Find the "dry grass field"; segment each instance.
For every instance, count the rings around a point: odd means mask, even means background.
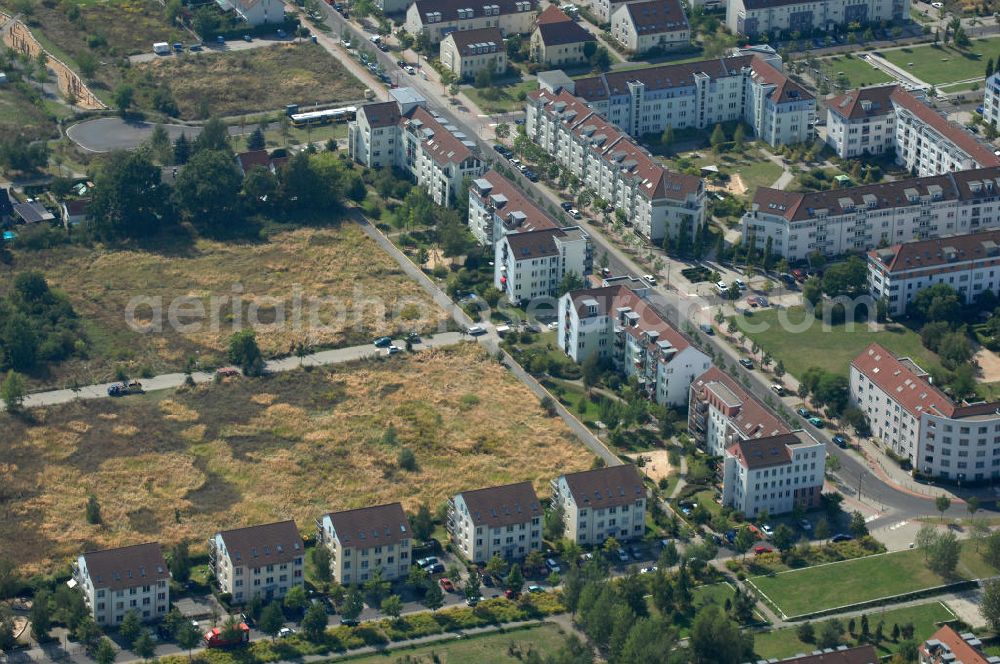
[[[75,359],[51,368],[52,375],[33,377],[34,387],[97,383],[113,379],[116,366],[127,365],[134,375],[180,370],[191,356],[208,366],[224,365],[226,344],[236,327],[234,297],[242,299],[243,322],[248,321],[251,304],[258,309],[257,319],[267,325],[257,328],[258,341],[265,355],[288,355],[293,344],[305,343],[311,346],[343,346],[370,342],[373,335],[410,329],[433,330],[447,316],[392,260],[354,224],[348,223],[339,227],[307,228],[277,232],[261,243],[198,239],[191,245],[128,250],[68,245],[37,252],[15,252],[13,270],[39,269],[53,287],[65,292],[87,329],[88,359]],[[136,295],[162,299],[163,333],[134,331],[126,322],[127,303]],[[167,323],[170,302],[181,295],[196,298],[206,309],[201,331],[179,331]],[[292,320],[292,302],[297,291],[306,298],[331,298],[331,302],[318,307],[320,327],[307,326],[307,312],[298,331]],[[212,297],[227,299],[218,308],[219,326],[211,326]],[[12,281],[6,267],[0,264],[0,296]],[[137,323],[147,324],[152,310],[145,305],[136,309]],[[285,325],[274,325],[282,308],[286,313]]]
[[[229,116],[281,109],[287,104],[295,103],[304,104],[353,101],[363,98],[364,86],[320,46],[309,43],[297,43],[224,53],[208,53],[182,58],[167,58],[135,66],[132,75],[138,80],[148,77],[169,88],[183,118],[197,118],[203,115],[204,105],[212,115]]]
[[[120,401],[101,400],[36,411],[36,426],[0,414],[0,425],[5,431],[0,467],[0,556],[9,558],[26,570],[43,570],[64,563],[81,550],[153,540],[168,544],[187,537],[197,548],[218,529],[294,517],[302,530],[312,532],[314,519],[322,512],[399,500],[410,510],[424,500],[434,507],[458,490],[529,479],[543,493],[551,476],[589,467],[592,459],[559,418],[547,418],[534,395],[474,343],[323,369],[276,374],[262,379],[241,379],[180,393],[153,393]],[[97,496],[105,525],[87,525],[84,506],[90,493]],[[407,473],[396,465],[398,449],[405,444],[415,452],[419,470]],[[391,424],[397,432],[397,444],[386,442],[384,432]]]

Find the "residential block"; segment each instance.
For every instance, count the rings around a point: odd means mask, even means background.
[[[170,607],[169,592],[170,575],[159,544],[152,542],[142,544],[89,552],[78,556],[73,572],[73,580],[82,593],[89,612],[98,625],[113,626],[121,624],[127,612],[134,611],[142,621],[156,620],[166,615]]]
[[[406,577],[412,562],[411,557],[412,537],[408,520],[400,503],[394,503],[325,514],[317,520],[317,546],[326,546],[331,552],[331,570],[333,579],[340,584],[362,584],[370,579],[378,570],[383,580],[390,581]]]
[[[730,506],[751,518],[766,510],[771,515],[789,513],[797,503],[807,509],[819,506],[824,478],[826,453],[824,444],[805,432],[800,430],[773,436],[738,440],[726,449],[723,464],[723,505]]]
[[[552,481],[552,503],[562,509],[565,528],[564,537],[580,545],[600,545],[612,537],[620,543],[642,538],[645,530],[646,491],[640,474],[634,465],[624,464],[562,475]]]
[[[452,497],[449,502],[447,528],[456,551],[469,562],[480,563],[488,562],[495,554],[506,560],[523,559],[528,553],[541,549],[543,511],[531,483],[526,481],[518,483],[461,492]]]
[[[303,541],[293,520],[287,520],[269,524],[258,525],[218,532],[208,543],[210,565],[221,592],[230,594],[234,603],[243,604],[257,595],[266,603],[272,600],[283,598],[292,587],[304,585],[304,552]]]

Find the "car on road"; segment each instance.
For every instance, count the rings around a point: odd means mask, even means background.
[[[515,158],[509,158],[509,161],[511,165],[517,168],[521,167],[521,163],[519,159]]]
[[[543,593],[545,589],[536,584],[530,584],[527,589],[529,593]]]
[[[758,307],[758,302],[756,297],[752,296],[748,297],[746,301],[748,305],[749,305],[754,308]]]
[[[432,575],[437,574],[444,574],[445,570],[444,564],[439,562],[428,566],[424,568],[427,573]]]
[[[496,585],[493,575],[485,572],[480,575],[481,582],[483,586],[490,587],[495,587]]]
[[[446,592],[455,592],[455,587],[451,580],[446,577],[444,577],[439,580],[439,584],[442,590]]]
[[[783,396],[785,394],[785,390],[784,386],[778,383],[775,383],[770,386],[770,388],[773,392],[779,396]]]
[[[475,607],[479,602],[483,601],[484,597],[481,596],[476,597],[466,597],[466,604],[471,607]]]
[[[788,285],[794,285],[796,280],[795,280],[794,276],[788,273],[781,273],[779,276],[780,279]]]
[[[391,337],[384,336],[374,339],[373,344],[378,348],[386,348],[392,345],[392,341]]]
[[[524,176],[531,182],[538,182],[539,179],[537,174],[533,170],[529,169],[525,169],[523,172]]]
[[[417,72],[413,66],[408,65],[404,67],[403,66],[404,71],[409,75],[413,75]]]
[[[568,210],[568,214],[574,219],[578,220],[581,219],[581,214],[579,210],[575,208],[572,208]]]
[[[545,560],[546,565],[550,571],[558,573],[562,571],[557,561],[552,558],[549,558]]]
[[[772,552],[774,550],[769,546],[763,545],[759,545],[754,547],[754,551],[755,555],[758,555]]]
[[[837,434],[833,436],[832,440],[839,448],[845,449],[848,447],[847,440],[842,434]]]
[[[824,421],[820,418],[815,416],[808,418],[808,422],[813,426],[819,428],[824,428]]]
[[[715,284],[716,289],[721,293],[725,293],[728,289],[728,286],[724,281],[720,281]]]
[[[224,367],[217,369],[216,374],[222,377],[237,377],[241,375],[241,373],[239,369],[235,367]]]
[[[512,601],[517,600],[520,595],[520,593],[511,589],[504,590],[504,597],[507,599]]]
[[[502,156],[507,157],[511,154],[508,148],[501,144],[493,144],[493,150]]]
[[[355,618],[343,618],[339,621],[341,625],[349,627],[355,627],[360,625],[360,621]]]
[[[561,208],[565,211],[569,212],[574,207],[574,203],[572,202],[565,201],[560,204]]]
[[[796,409],[796,413],[800,416],[804,418],[807,418],[811,416],[811,412],[807,409],[803,408],[799,407],[801,408]]]
[[[714,336],[714,328],[709,324],[700,324],[699,329],[704,333],[709,336]]]
[[[619,549],[617,554],[620,562],[625,563],[629,562],[630,560],[628,553],[623,549]]]
[[[812,532],[812,525],[807,519],[803,519],[799,521],[799,525],[802,530],[806,532]]]
[[[478,336],[486,334],[486,329],[479,325],[474,325],[467,328],[466,333],[471,336]]]
[[[854,539],[851,535],[843,533],[838,533],[832,536],[830,541],[836,543],[843,542],[851,541]]]
[[[351,48],[352,43],[349,39],[345,38],[346,39],[342,39],[342,45],[346,48]]]
[[[393,345],[388,346],[386,350],[386,354],[390,356],[401,352],[402,350],[400,347],[393,344]]]
[[[437,564],[439,561],[436,556],[431,556],[417,559],[416,563],[420,568],[425,568],[429,566]]]
[[[651,274],[647,274],[643,277],[647,283],[651,286],[655,287],[657,285],[656,278]]]
[[[768,524],[762,524],[760,527],[761,532],[767,537],[773,536],[774,532],[773,528]]]
[[[767,307],[769,306],[769,302],[767,298],[763,296],[758,296],[756,299],[759,306],[763,307]]]
[[[751,370],[755,367],[753,361],[748,358],[742,358],[738,361],[740,365],[749,370]]]
[[[747,285],[742,280],[738,279],[737,278],[734,282],[741,291],[747,289]]]
[[[289,637],[295,634],[295,629],[288,627],[282,627],[278,633],[278,638],[284,638]]]
[[[251,41],[252,43],[252,37],[248,34],[243,35],[243,41],[250,43]]]

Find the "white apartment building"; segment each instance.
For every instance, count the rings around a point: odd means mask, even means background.
[[[495,265],[494,284],[512,304],[527,302],[537,298],[561,295],[556,289],[566,274],[573,273],[583,279],[592,272],[593,252],[590,236],[579,227],[558,228],[505,234],[495,247]]]
[[[462,0],[415,0],[407,9],[404,27],[408,34],[416,36],[422,33],[426,34],[432,44],[438,42],[446,35],[453,32],[495,27],[500,29],[504,36],[527,33],[533,29],[536,16],[537,0],[488,0],[488,4],[479,5]]]
[[[791,261],[802,260],[815,251],[828,255],[865,251],[878,247],[936,237],[972,233],[1000,226],[1000,168],[995,167],[811,193],[788,192],[760,186],[755,193],[751,208],[742,219],[744,243],[753,240],[761,249],[771,237],[773,253]]]
[[[396,88],[389,91],[391,101],[364,105],[358,110],[356,119],[348,125],[348,148],[350,156],[359,163],[371,168],[395,167],[409,174],[431,197],[437,204],[445,206],[452,202],[466,177],[475,178],[482,174],[485,165],[476,152],[475,142],[441,117],[426,108],[426,99],[411,88]]]
[[[564,537],[582,546],[591,545],[600,546],[609,538],[613,537],[620,543],[643,538],[645,526],[646,493],[641,476],[633,464],[623,464],[563,475],[552,481],[552,504],[562,508],[565,527]]]
[[[787,33],[799,33],[804,36],[809,36],[816,30],[828,31],[838,27],[846,27],[853,23],[864,25],[882,22],[899,22],[909,20],[909,0],[727,0],[726,24],[731,32],[749,37]]]
[[[156,620],[166,615],[169,609],[169,587],[170,575],[159,544],[155,542],[85,553],[78,557],[73,572],[73,580],[83,595],[90,614],[98,625],[113,626],[121,624],[128,612],[133,611],[144,621]]]
[[[772,436],[738,441],[726,449],[723,467],[723,505],[730,506],[751,518],[765,510],[772,515],[790,513],[797,503],[808,509],[819,505],[823,486],[826,454],[825,445],[802,430]]]
[[[293,520],[286,521],[218,532],[208,543],[210,566],[222,593],[230,594],[234,603],[243,604],[257,595],[266,603],[272,600],[283,598],[292,587],[304,585],[304,550],[303,541]]]
[[[813,136],[812,122],[815,116],[815,98],[806,90],[783,74],[781,58],[769,48],[742,49],[736,56],[695,62],[665,65],[632,71],[610,72],[575,81],[572,92],[594,111],[632,136],[663,132],[669,125],[675,129],[694,128],[711,130],[718,123],[744,121],[756,136],[771,145],[794,144],[809,141]]]
[[[284,0],[215,0],[223,11],[233,11],[240,20],[245,21],[248,25],[253,27],[267,23],[275,24],[284,22]]]
[[[986,79],[984,91],[983,117],[986,122],[991,124],[996,128],[1000,122],[1000,72],[996,72]]]
[[[635,231],[651,242],[659,243],[666,234],[676,237],[683,225],[691,238],[705,218],[705,190],[700,178],[667,171],[642,148],[613,125],[594,112],[582,101],[563,89],[556,94],[546,90],[534,91],[528,95],[526,124],[527,136],[542,147],[599,197],[623,212]]]
[[[469,203],[468,222],[470,230],[479,243],[484,246],[495,246],[505,234],[548,229],[558,229],[560,225],[526,197],[522,191],[506,178],[495,171],[490,170],[481,177],[473,180],[469,188]]]
[[[895,454],[910,461],[915,471],[927,476],[960,481],[983,481],[1000,477],[1000,402],[957,404],[932,384],[929,375],[909,358],[897,358],[879,344],[873,343],[852,361],[850,372],[850,399],[867,416],[873,436],[892,449]]]
[[[826,141],[841,158],[852,158],[868,155],[876,155],[895,151],[896,117],[890,94],[896,90],[897,85],[885,85],[854,90],[829,100],[827,108],[827,134]]]
[[[676,329],[664,320],[644,301],[639,293],[621,285],[578,290],[564,295],[559,299],[557,341],[560,349],[579,364],[593,354],[610,359],[615,369],[627,377],[634,376],[650,398],[660,404],[678,406],[687,403],[689,386],[696,377],[704,373],[711,365],[711,360]]]
[[[908,305],[920,290],[938,284],[945,284],[954,288],[966,304],[971,304],[976,297],[986,292],[1000,293],[1000,231],[995,230],[966,235],[946,237],[906,243],[868,252],[868,270],[870,293],[875,300],[884,299],[888,306],[888,313],[893,316],[903,316]]]
[[[716,367],[712,367],[691,382],[688,401],[688,429],[695,441],[710,455],[722,457],[730,446],[739,441],[773,437],[791,432],[789,427],[734,379]]]
[[[543,511],[531,483],[527,481],[513,484],[461,492],[452,497],[449,502],[447,528],[456,551],[470,563],[487,563],[495,554],[506,560],[523,559],[529,552],[541,549]]]
[[[596,37],[571,18],[556,5],[552,4],[539,15],[530,40],[531,60],[547,67],[568,67],[583,64],[588,60],[584,50],[587,43],[596,42]]]
[[[675,50],[688,47],[691,39],[690,27],[680,0],[646,0],[638,2],[628,2],[615,9],[611,16],[611,31],[614,38],[625,50],[635,54],[642,54],[654,49],[665,51]]]
[[[390,581],[407,577],[411,564],[411,534],[408,520],[400,502],[325,514],[317,520],[317,546],[326,546],[331,552],[331,574],[338,584],[364,584],[378,570],[383,580]]]
[[[492,27],[448,33],[441,41],[439,51],[441,64],[452,71],[460,80],[473,80],[480,71],[485,70],[498,75],[503,75],[507,68],[507,59],[506,48],[499,28]]]

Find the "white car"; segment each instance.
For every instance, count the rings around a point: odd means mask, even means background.
[[[654,276],[650,274],[646,274],[645,276],[644,274],[644,279],[652,286],[656,286],[656,280]]]
[[[386,350],[386,354],[390,356],[401,352],[401,348],[393,344],[389,346]]]
[[[655,572],[658,570],[658,566],[652,565],[654,566],[644,567],[640,569],[640,574],[647,574]]]
[[[413,66],[408,65],[403,69],[405,70],[407,74],[413,75],[415,72],[415,70]]]
[[[724,293],[728,290],[728,286],[724,281],[720,281],[715,284],[715,285],[717,289],[720,293]]]
[[[746,290],[747,287],[745,283],[741,280],[738,279],[734,282],[740,290]]]
[[[579,210],[575,208],[571,208],[568,212],[569,215],[574,219],[580,219],[582,215],[581,214]]]
[[[774,532],[773,528],[768,524],[763,524],[760,528],[761,532],[766,536],[769,537],[773,536]]]
[[[546,565],[552,572],[559,573],[561,569],[557,562],[551,558],[546,559]]]
[[[287,627],[282,627],[278,633],[278,638],[283,638],[291,636],[295,634],[295,629]]]
[[[346,48],[351,48],[352,42],[348,39],[342,39],[342,45]]]
[[[939,2],[932,2],[931,5],[933,8],[940,9],[944,7],[943,3]]]

